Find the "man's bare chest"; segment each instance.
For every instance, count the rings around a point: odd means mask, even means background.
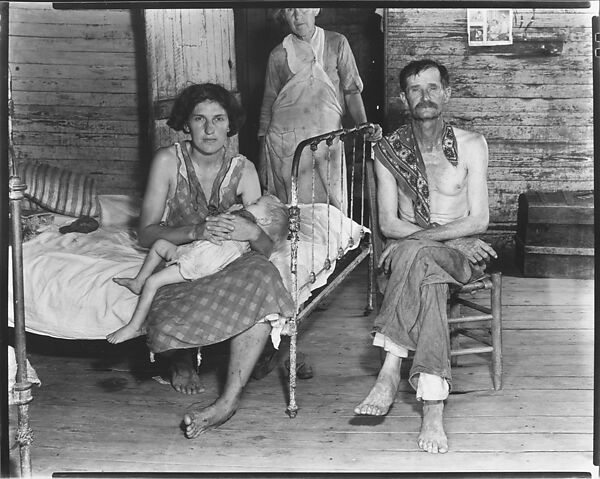
[[[466,182],[467,172],[464,166],[460,161],[456,167],[451,164],[440,149],[440,151],[426,152],[422,152],[423,161],[425,165],[429,188],[430,192],[450,196],[458,195],[466,189]]]

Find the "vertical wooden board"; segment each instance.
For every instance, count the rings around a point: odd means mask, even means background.
[[[146,55],[150,74],[150,97],[154,106],[166,100],[173,100],[181,90],[190,84],[208,82],[220,84],[232,91],[236,91],[235,60],[233,22],[233,11],[229,9],[174,9],[170,10],[147,10],[145,15],[147,48]],[[182,135],[170,130],[164,121],[169,112],[162,108],[160,117],[154,117],[154,148],[166,146],[182,139]],[[232,147],[237,147],[237,141],[232,141]]]
[[[237,90],[237,71],[235,57],[235,35],[234,28],[233,11],[227,11],[227,15],[223,20],[221,24],[223,43],[228,45],[227,63],[223,66],[227,67],[224,70],[223,77],[229,76],[229,87],[233,90]]]

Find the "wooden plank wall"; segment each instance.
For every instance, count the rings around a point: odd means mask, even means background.
[[[576,190],[593,188],[593,156],[591,19],[595,12],[591,9],[514,9],[513,32],[516,40],[512,46],[492,47],[469,47],[467,39],[467,9],[388,9],[386,20],[386,109],[388,125],[393,127],[403,121],[404,114],[400,109],[398,76],[402,67],[412,60],[427,57],[440,61],[449,69],[453,89],[449,115],[457,126],[481,132],[487,139],[490,152],[489,179],[491,222],[501,227],[513,228],[516,223],[518,195],[529,190],[554,191],[559,189]],[[554,55],[549,53],[552,46],[558,50]]]
[[[378,122],[382,121],[383,85],[383,79],[381,73],[383,69],[383,35],[380,28],[381,16],[375,13],[375,8],[352,8],[322,8],[316,19],[317,25],[325,29],[342,33],[346,36],[354,54],[364,87],[362,94],[363,100],[369,121]],[[354,126],[353,122],[349,122],[347,126]]]
[[[220,84],[232,91],[237,90],[233,11],[229,9],[150,9],[145,11],[146,53],[149,76],[150,99],[153,105],[153,143],[155,149],[183,139],[188,135],[174,133],[166,124],[174,99],[181,90],[192,83],[210,82]],[[237,136],[231,140],[231,148],[237,152]]]
[[[41,162],[89,174],[96,179],[100,193],[139,194],[144,182],[141,158],[145,149],[141,109],[138,82],[139,65],[136,59],[136,44],[131,12],[127,10],[52,10],[52,3],[27,3],[11,2],[9,8],[9,63],[12,76],[12,92],[14,104],[13,135],[17,160],[25,162]]]

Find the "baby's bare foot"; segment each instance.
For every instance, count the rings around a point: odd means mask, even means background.
[[[141,335],[144,333],[134,325],[128,324],[117,330],[107,335],[106,338],[109,342],[113,344],[117,344]]]
[[[443,426],[443,401],[423,401],[423,417],[421,429],[417,442],[420,449],[430,453],[446,453],[448,450],[448,441]]]
[[[114,277],[113,280],[116,283],[127,288],[135,294],[138,295],[142,292],[143,284],[141,284],[134,278],[128,278]]]

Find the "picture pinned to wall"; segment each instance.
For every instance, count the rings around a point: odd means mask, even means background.
[[[513,43],[512,30],[512,9],[467,9],[467,14],[468,40],[469,46],[509,45]]]

